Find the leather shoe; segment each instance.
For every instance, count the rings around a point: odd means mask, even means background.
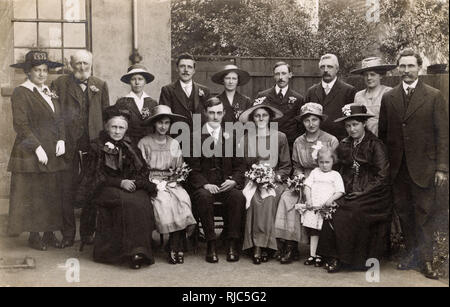
[[[131,257],[130,267],[133,269],[139,269],[141,268],[144,261],[144,258],[141,256],[137,254]]]
[[[311,256],[304,262],[304,265],[311,265],[315,264],[316,258]]]
[[[168,263],[171,264],[177,264],[178,262],[178,256],[176,252],[172,251],[171,250],[168,254]]]
[[[261,264],[262,260],[261,261],[261,256],[259,255],[253,255],[253,262],[256,266],[257,265]]]
[[[286,249],[286,253],[281,257],[280,262],[282,264],[288,264],[293,262],[293,252],[294,252],[291,244],[288,244]]]
[[[415,268],[418,266],[417,259],[418,258],[414,255],[416,254],[411,253],[400,262],[397,265],[397,269],[400,270],[407,270]]]
[[[435,280],[439,279],[439,277],[438,273],[434,270],[431,262],[425,262],[422,268],[422,272],[424,276],[430,279],[435,279]]]
[[[58,240],[53,232],[45,232],[42,238],[42,242],[46,244],[47,246],[51,246],[57,248],[61,248],[61,242]]]
[[[330,273],[335,273],[340,271],[341,265],[338,259],[332,259],[328,264],[327,268],[327,272]]]
[[[280,250],[278,250],[274,253],[273,258],[276,259],[278,261],[282,260],[281,259],[281,256],[282,254]]]
[[[184,263],[184,256],[183,252],[178,252],[177,255],[177,263],[182,264]]]
[[[61,247],[62,249],[68,247],[70,247],[74,245],[74,240],[72,239],[66,239],[63,238],[62,242],[61,240]]]
[[[227,256],[226,260],[229,262],[235,262],[239,260],[239,255],[235,247],[234,242],[233,240],[230,240],[229,246],[227,254]]]
[[[36,234],[30,234],[30,236],[28,240],[28,244],[31,248],[42,251],[46,251],[47,250],[47,246],[43,241],[38,233]]]
[[[316,257],[315,260],[314,266],[317,267],[321,267],[323,266],[323,262],[321,257]]]
[[[265,262],[264,263],[269,261],[269,259],[268,252],[265,250],[263,250],[261,254],[261,262]]]
[[[81,242],[86,245],[92,245],[94,242],[94,236],[92,235],[88,235],[84,236],[81,236]]]
[[[207,242],[207,253],[205,259],[207,262],[212,263],[217,263],[219,260],[217,255],[216,246],[216,241],[214,240],[212,240]]]

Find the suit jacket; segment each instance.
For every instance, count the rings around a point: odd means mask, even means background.
[[[335,136],[339,141],[345,138],[347,134],[342,123],[334,123],[335,119],[342,117],[342,108],[344,105],[353,103],[356,92],[356,89],[352,86],[338,79],[335,83],[328,95],[326,95],[321,82],[310,87],[307,92],[305,101],[318,103],[323,106],[323,113],[328,116],[327,120],[321,123],[321,129]]]
[[[224,131],[222,126],[221,133],[221,141],[215,146],[222,146],[222,157],[217,158],[222,160],[222,165],[224,180],[229,179],[236,181],[236,188],[241,190],[244,186],[245,163],[244,159],[240,157],[236,157],[235,142],[235,137],[231,135],[227,137],[233,138],[233,157],[225,157],[225,145],[226,140],[224,136]],[[194,157],[186,158],[186,163],[188,163],[192,170],[188,178],[190,189],[195,190],[200,188],[209,183],[216,184],[209,181],[206,174],[215,167],[215,157],[205,157],[202,150],[201,157]],[[202,134],[201,139],[203,145],[204,141],[211,135],[207,134]],[[231,140],[226,141],[230,142]]]
[[[286,134],[288,141],[289,145],[291,148],[294,142],[297,137],[304,133],[305,130],[303,125],[298,123],[295,117],[301,113],[301,107],[304,103],[304,97],[300,94],[291,89],[290,85],[287,91],[283,98],[282,102],[277,94],[274,86],[271,88],[258,93],[257,98],[267,97],[264,102],[278,109],[283,113],[283,117],[274,121],[279,123],[278,130]]]
[[[65,130],[60,108],[57,99],[52,99],[55,109],[55,113],[37,90],[32,91],[25,87],[19,86],[14,91],[11,97],[14,129],[17,134],[12,150],[8,166],[8,171],[15,172],[54,172],[63,170],[67,167],[64,161],[64,155],[56,158],[56,144],[59,139],[65,141]],[[48,162],[46,166],[39,163],[35,151],[41,145],[48,157]]]
[[[408,170],[411,177],[416,184],[424,188],[433,185],[435,171],[448,172],[448,107],[440,91],[426,84],[419,80],[414,93],[407,108],[405,107],[402,83],[384,94],[381,102],[379,128],[379,136],[387,146],[391,168],[392,180],[396,179],[404,156],[405,157]]]
[[[78,141],[85,132],[83,127],[84,125],[81,120],[81,102],[83,98],[78,89],[79,87],[72,73],[68,75],[64,75],[53,81],[51,87],[58,94],[66,129],[66,135],[67,139],[66,146],[66,151],[70,159],[78,149]],[[109,106],[109,93],[107,83],[95,77],[92,76],[88,78],[88,85],[86,89],[88,92],[89,106],[88,129],[87,134],[90,140],[97,138],[99,134],[103,129],[103,110]]]
[[[187,118],[186,122],[192,127],[192,113],[201,114],[203,118],[203,105],[210,96],[210,91],[207,87],[193,81],[193,86],[192,95],[194,95],[194,112],[192,112],[186,102],[187,98],[185,93],[182,88],[179,79],[173,83],[162,87],[160,97],[159,104],[166,105],[170,107],[173,113],[185,116]]]
[[[253,105],[251,100],[248,96],[243,95],[236,91],[235,94],[232,106],[228,99],[225,90],[218,97],[222,102],[224,106],[225,114],[223,118],[223,122],[230,122],[232,123],[237,122],[241,113]]]
[[[130,137],[135,145],[137,144],[140,139],[149,134],[153,132],[153,127],[144,125],[143,124],[150,114],[141,114],[133,98],[129,97],[122,97],[117,100],[116,104],[119,108],[129,110],[131,114],[131,119],[129,123],[127,133]],[[144,100],[143,111],[145,107],[149,111],[158,104],[156,101],[149,97],[145,97]]]

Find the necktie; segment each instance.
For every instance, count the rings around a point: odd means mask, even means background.
[[[281,101],[282,101],[284,97],[281,89],[280,88],[278,95],[278,96],[280,100]]]
[[[415,89],[412,87],[408,87],[407,90],[407,96],[410,98],[414,92]]]
[[[325,90],[325,94],[328,95],[331,89],[330,85],[328,84],[326,84],[326,86],[324,90]]]
[[[76,81],[79,86],[80,86],[83,91],[85,91],[87,87],[88,81],[87,79],[82,81],[77,79]]]
[[[190,97],[192,89],[192,87],[188,85],[184,87],[184,90],[188,98],[189,97]]]

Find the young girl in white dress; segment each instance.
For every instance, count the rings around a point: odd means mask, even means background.
[[[314,265],[318,267],[322,266],[322,260],[320,256],[316,254],[319,238],[320,231],[323,223],[323,218],[318,210],[322,208],[332,207],[334,201],[345,195],[345,190],[343,180],[340,174],[336,171],[332,170],[333,165],[336,160],[336,156],[332,150],[326,146],[319,150],[317,158],[319,167],[313,170],[305,181],[304,186],[306,201],[306,210],[302,210],[301,221],[307,232],[310,239],[310,257],[305,261],[305,265]]]

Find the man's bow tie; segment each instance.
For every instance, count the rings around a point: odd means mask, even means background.
[[[87,86],[88,82],[88,80],[87,79],[83,81],[76,79],[76,83],[79,84],[83,84]]]

